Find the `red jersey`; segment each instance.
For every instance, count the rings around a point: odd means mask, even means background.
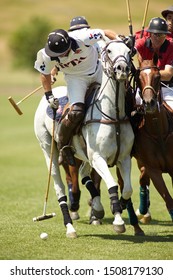
[[[173,68],[173,43],[166,39],[160,48],[158,55],[158,57],[159,57],[157,66],[162,70],[165,69],[165,65],[171,65]],[[147,39],[144,37],[141,39],[136,40],[135,45],[135,47],[141,56],[143,60],[151,60],[153,57],[154,51],[153,51],[151,42],[150,38],[147,38]]]

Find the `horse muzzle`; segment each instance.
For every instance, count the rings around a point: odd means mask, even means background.
[[[150,99],[152,100],[148,101],[143,100],[144,109],[146,113],[151,114],[155,113],[157,110],[158,109],[157,102],[155,99]]]

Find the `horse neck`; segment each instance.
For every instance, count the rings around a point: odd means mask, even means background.
[[[165,109],[161,106],[159,111],[159,109],[154,113],[152,114],[146,113],[145,118],[145,123],[144,125],[147,132],[152,135],[156,137],[158,136],[162,136],[163,137],[167,135],[169,131],[169,126],[167,117]]]
[[[118,98],[118,104],[117,106],[119,110],[119,118],[122,119],[125,117],[125,96],[126,92],[125,83],[123,82],[118,82],[119,84],[119,93],[116,92],[116,81],[110,78],[108,79],[107,75],[104,73],[103,72],[102,82],[100,90],[101,95],[100,98],[101,108],[103,112],[111,116],[112,118],[116,118],[116,102],[117,96]]]

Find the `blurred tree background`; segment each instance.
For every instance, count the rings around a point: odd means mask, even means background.
[[[12,35],[9,41],[9,45],[12,53],[12,64],[14,68],[27,68],[27,69],[32,71],[33,69],[33,63],[35,59],[37,51],[42,48],[45,44],[47,37],[47,35],[53,27],[49,21],[43,18],[37,17],[33,17],[29,22],[24,25],[19,27]]]
[[[81,15],[86,17],[91,27],[96,28],[111,29],[115,31],[119,34],[129,35],[129,27],[126,0],[121,1],[115,0],[86,0],[84,3],[80,0],[65,0],[67,1],[53,0],[46,1],[40,0],[1,0],[0,19],[0,56],[1,62],[0,67],[1,75],[0,77],[1,91],[6,92],[10,87],[17,91],[21,90],[21,84],[32,89],[35,84],[38,84],[38,72],[34,70],[34,62],[36,58],[37,51],[45,45],[48,33],[52,30],[58,28],[63,28],[68,30],[71,18]],[[133,33],[141,29],[143,20],[146,3],[146,1],[129,0],[133,29]],[[172,4],[172,0],[150,0],[146,17],[146,26],[150,19],[155,16],[161,16],[161,11]],[[63,82],[58,77],[58,81]]]

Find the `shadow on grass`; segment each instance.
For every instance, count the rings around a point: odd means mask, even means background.
[[[115,235],[111,234],[93,234],[92,232],[92,237],[94,237],[106,240],[124,241],[126,244],[126,240],[128,244],[130,242],[135,244],[136,243],[148,243],[146,242],[152,243],[150,242],[156,243],[160,242],[165,243],[172,243],[173,241],[173,236],[169,234],[164,236],[147,236],[149,235],[141,236],[135,236],[124,234],[119,235],[115,233]],[[91,235],[87,235],[89,234],[86,235],[78,236],[78,238],[89,237],[91,237]]]
[[[160,221],[152,219],[152,220],[149,224],[145,224],[139,223],[139,224],[145,232],[145,236],[137,236],[126,234],[117,234],[115,231],[115,234],[106,234],[102,233],[96,234],[92,232],[92,234],[91,235],[85,234],[77,237],[81,238],[86,237],[90,237],[90,236],[106,240],[124,241],[126,244],[126,240],[129,244],[129,242],[134,243],[142,243],[151,242],[155,243],[157,242],[172,243],[173,241],[173,235],[170,234],[170,231],[167,230],[167,227],[169,227],[173,226],[173,224],[170,220],[170,222],[166,221]],[[104,218],[101,225],[95,227],[102,227],[102,225],[107,225],[112,225],[113,219],[113,218],[108,217],[110,218]],[[129,223],[129,219],[127,218],[123,218],[125,225],[130,225]],[[89,224],[89,221],[84,220],[86,221],[78,221],[79,223],[84,224]],[[165,227],[165,231],[161,230],[160,230],[159,226]],[[148,227],[147,230],[149,233],[148,235],[145,231],[145,227]],[[156,232],[156,230],[157,225],[158,226],[158,230]],[[154,232],[152,229],[153,225],[154,227]],[[93,227],[93,225],[90,226]]]

